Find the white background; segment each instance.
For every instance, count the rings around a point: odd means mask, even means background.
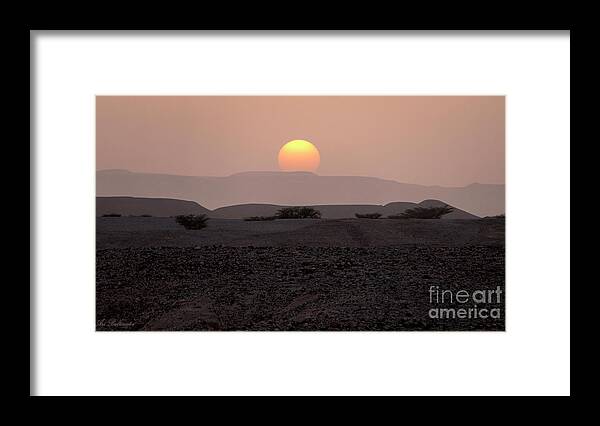
[[[495,395],[568,394],[570,390],[570,42],[568,32],[561,36],[409,34],[326,36],[221,34],[104,35],[79,33],[32,33],[32,73],[35,86],[33,131],[35,164],[35,258],[33,294],[35,298],[34,393],[44,395],[185,395],[308,394],[331,395]],[[459,332],[299,333],[217,332],[95,333],[95,96],[112,94],[167,95],[239,94],[494,95],[507,95],[507,332]]]

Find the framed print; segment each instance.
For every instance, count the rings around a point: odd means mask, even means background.
[[[96,98],[96,269],[96,330],[176,331],[180,330],[335,331],[505,330],[504,96],[189,96],[100,96]]]
[[[30,395],[224,395],[420,395],[570,395],[570,31],[69,31],[31,30],[30,37],[31,140]]]

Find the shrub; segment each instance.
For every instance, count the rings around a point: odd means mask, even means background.
[[[192,230],[198,230],[206,227],[207,225],[208,218],[205,214],[197,215],[189,214],[191,215],[179,215],[175,217],[177,223],[185,227],[185,229]]]
[[[107,214],[103,214],[102,217],[121,217],[121,214],[113,213],[109,213]]]
[[[447,205],[442,207],[416,207],[411,209],[407,209],[404,213],[393,215],[388,216],[388,218],[393,219],[439,219],[443,216],[454,211],[453,207]]]
[[[320,219],[321,215],[320,211],[310,207],[285,207],[287,208],[280,209],[277,213],[276,218],[281,219],[302,219],[306,218],[315,219]]]
[[[244,220],[245,221],[271,221],[276,219],[278,217],[274,216],[253,216],[249,217],[245,217]]]
[[[379,219],[382,215],[379,213],[369,213],[363,214],[355,213],[356,218],[376,219]]]

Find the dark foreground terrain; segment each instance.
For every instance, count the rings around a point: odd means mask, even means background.
[[[122,218],[97,219],[97,281],[96,300],[97,330],[504,330],[505,311],[504,306],[504,219],[463,220],[284,220],[269,222],[246,222],[239,220],[210,220],[208,228],[198,231],[185,231],[170,218]],[[499,289],[502,296],[484,304],[448,302],[436,303],[434,290],[471,293]],[[474,318],[474,307],[494,309],[501,314],[500,318]],[[454,308],[443,318],[431,318],[431,308]],[[461,319],[457,311],[460,307],[466,311]]]

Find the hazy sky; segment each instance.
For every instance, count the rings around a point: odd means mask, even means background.
[[[461,186],[473,183],[505,183],[505,97],[330,97],[298,97],[294,96],[268,97],[103,97],[97,97],[97,169],[127,169],[131,171],[203,176],[224,176],[239,172],[278,170],[277,155],[282,145],[294,139],[304,139],[313,143],[320,152],[321,162],[317,173],[323,175],[355,175],[387,178],[410,183],[450,186]]]

